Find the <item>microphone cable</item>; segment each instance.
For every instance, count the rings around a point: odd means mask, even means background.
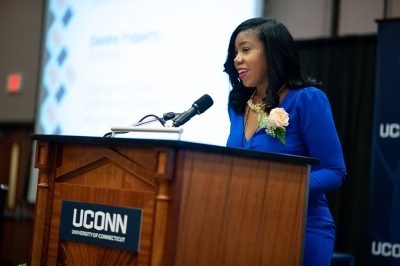
[[[171,112],[163,114],[164,118],[161,118],[153,114],[150,114],[143,117],[136,123],[134,124],[129,125],[132,126],[139,126],[143,124],[152,122],[157,121],[159,121],[164,128],[165,126],[166,120],[169,120],[175,117],[176,115],[176,113]],[[108,132],[103,136],[104,138],[111,137],[112,137],[113,133],[115,134],[113,135],[120,134],[124,134],[129,132]],[[148,118],[151,117],[155,118],[155,120],[150,121],[142,123],[146,118]]]

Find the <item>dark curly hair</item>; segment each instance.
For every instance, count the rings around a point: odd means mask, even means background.
[[[229,95],[229,103],[233,109],[238,114],[243,114],[245,111],[246,103],[256,88],[246,88],[243,84],[234,65],[235,53],[235,41],[238,34],[243,31],[253,29],[264,46],[267,64],[268,87],[266,89],[266,97],[263,99],[265,103],[265,110],[268,114],[271,110],[279,105],[279,89],[285,86],[290,89],[297,89],[309,86],[320,87],[322,84],[311,79],[302,77],[298,53],[293,38],[288,30],[283,24],[272,18],[268,18],[260,17],[247,20],[241,23],[234,31],[231,36],[228,48],[228,52],[226,61],[224,65],[224,71],[228,74],[232,89]]]

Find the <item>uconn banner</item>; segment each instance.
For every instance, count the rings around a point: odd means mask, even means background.
[[[60,239],[65,240],[74,241],[103,246],[108,247],[133,251],[138,252],[140,244],[140,237],[142,214],[142,209],[126,208],[106,205],[102,205],[72,201],[68,201],[64,200],[62,203],[60,229]]]
[[[375,113],[373,131],[372,156],[372,171],[370,197],[369,240],[369,266],[400,266],[400,20],[379,21],[378,32],[377,81],[376,85],[375,106]]]

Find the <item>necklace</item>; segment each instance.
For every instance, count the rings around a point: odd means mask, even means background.
[[[248,107],[252,110],[258,113],[262,112],[264,111],[265,103],[254,103],[254,100],[253,99],[256,91],[254,91],[254,92],[250,98],[247,102]]]
[[[258,115],[265,112],[264,111],[265,103],[259,103],[255,104],[253,99],[256,92],[255,90],[254,92],[250,98],[247,102],[247,104],[249,108],[246,111],[245,109],[244,120],[244,124],[242,136],[242,148],[244,145],[243,143],[245,139],[247,143],[248,142],[249,142],[248,147],[251,148],[252,144],[254,138],[252,137],[247,141],[245,134],[246,129],[250,111],[251,110],[255,111]]]

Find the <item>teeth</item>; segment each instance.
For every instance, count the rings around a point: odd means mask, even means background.
[[[242,74],[248,71],[246,70],[239,70],[238,73],[240,74]]]

